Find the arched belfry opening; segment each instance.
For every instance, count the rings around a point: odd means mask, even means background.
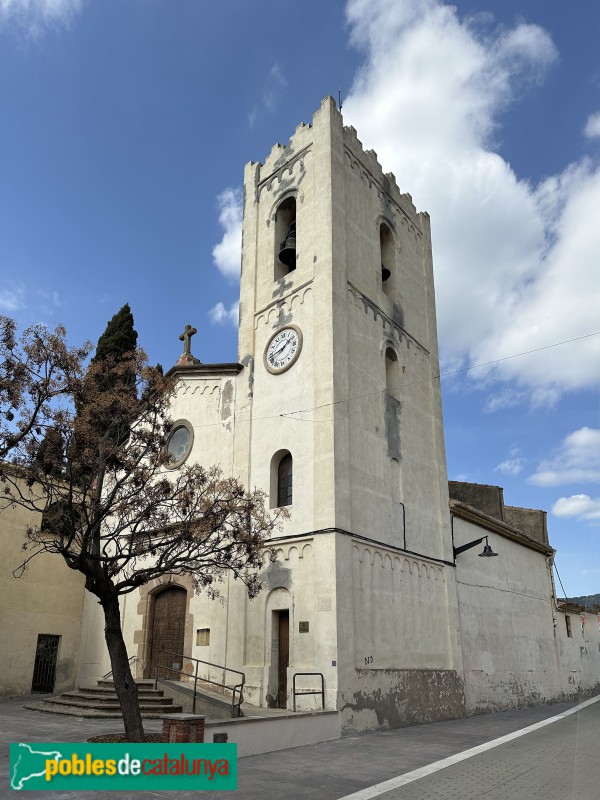
[[[380,252],[381,276],[381,282],[383,290],[388,296],[391,296],[393,288],[395,274],[395,249],[393,233],[388,225],[383,221],[379,228]]]
[[[278,206],[275,216],[275,280],[283,277],[296,269],[296,196],[289,196]]]

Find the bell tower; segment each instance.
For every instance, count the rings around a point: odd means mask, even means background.
[[[275,145],[263,164],[250,162],[245,168],[242,264],[238,361],[243,365],[236,388],[235,471],[247,485],[264,489],[272,508],[286,506],[290,514],[273,540],[278,556],[265,572],[266,598],[245,603],[245,629],[229,647],[248,676],[248,693],[280,705],[296,671],[324,674],[326,707],[340,709],[343,728],[358,730],[397,723],[398,707],[410,709],[407,720],[427,720],[441,692],[449,699],[437,718],[462,715],[464,704],[441,404],[429,216],[416,210],[409,195],[401,192],[392,173],[384,174],[374,151],[365,151],[353,128],[345,126],[332,98],[327,97],[309,125],[299,125],[287,145]]]
[[[410,195],[401,193],[392,173],[384,174],[374,151],[365,151],[353,128],[345,126],[332,98],[325,98],[311,125],[299,125],[287,146],[275,145],[264,163],[249,163],[245,171],[245,186],[240,318],[239,361],[248,367],[245,397],[238,397],[238,420],[246,419],[244,434],[249,438],[245,467],[249,483],[271,488],[274,452],[288,451],[293,457],[292,518],[284,524],[291,534],[336,527],[389,544],[439,558],[451,558],[447,518],[448,498],[443,437],[429,216],[415,211]]]

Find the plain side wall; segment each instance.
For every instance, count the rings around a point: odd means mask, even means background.
[[[582,655],[585,644],[577,615],[572,616],[574,638],[567,639],[564,617],[556,613],[546,555],[455,517],[454,522],[455,545],[461,545],[487,535],[492,548],[499,557],[483,558],[478,557],[481,547],[475,547],[458,555],[456,573],[465,677],[465,693],[468,713],[481,713],[575,699],[584,688],[582,684]],[[598,663],[597,643],[590,640],[587,665],[583,670],[588,691],[598,683]]]
[[[61,557],[53,554],[41,554],[31,561],[22,577],[17,579],[12,574],[28,553],[22,549],[27,525],[38,526],[41,516],[17,507],[3,509],[0,519],[0,694],[27,694],[31,689],[38,634],[60,635],[55,688],[57,692],[73,688],[76,677],[83,603],[83,577],[78,573],[68,569]]]

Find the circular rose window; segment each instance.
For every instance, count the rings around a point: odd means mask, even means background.
[[[191,452],[193,441],[193,429],[190,423],[185,420],[178,420],[174,425],[167,441],[166,449],[169,456],[169,462],[168,467],[172,469],[180,466],[187,458]]]

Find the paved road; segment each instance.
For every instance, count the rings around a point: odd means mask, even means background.
[[[371,788],[346,797],[345,800],[438,800],[540,800],[598,800],[600,796],[600,760],[598,756],[598,737],[600,730],[600,702],[592,702],[581,707],[574,713],[568,713],[552,723],[523,734],[513,734],[501,738],[510,740],[502,744],[491,743],[475,750],[485,750],[473,755],[465,753]],[[393,783],[404,785],[389,789]],[[429,771],[433,774],[421,775]]]
[[[581,707],[576,712],[540,729],[399,787],[380,786],[381,782],[414,777],[413,771],[484,744],[572,709],[572,704],[566,704],[492,714],[396,730],[346,737],[340,740],[240,759],[238,767],[238,790],[234,792],[139,792],[135,793],[115,792],[23,792],[24,797],[39,800],[212,800],[339,800],[380,800],[538,800],[600,800],[600,762],[595,754],[600,728],[600,702]],[[0,798],[18,797],[8,792],[8,744],[12,741],[84,741],[99,731],[118,730],[113,721],[86,720],[23,710],[21,700],[0,700]],[[159,730],[160,722],[150,722],[148,730]]]

